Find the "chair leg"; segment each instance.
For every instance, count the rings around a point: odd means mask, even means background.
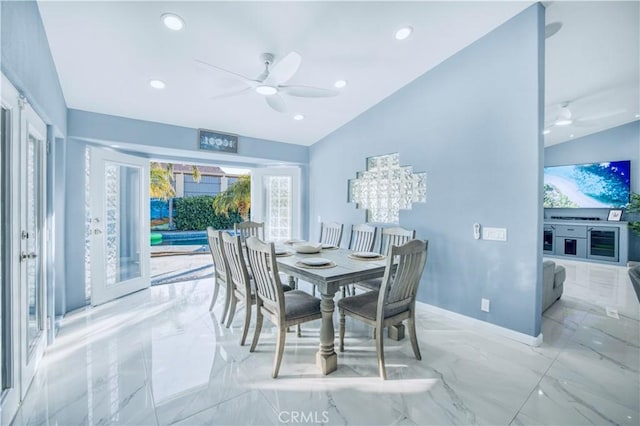
[[[226,285],[225,295],[225,299],[222,317],[220,323],[224,324],[229,308],[231,296],[231,291],[229,287],[229,285]]]
[[[212,311],[216,301],[219,292],[220,286],[218,278],[216,277],[214,272],[214,290],[209,309],[209,311]]]
[[[343,309],[340,309],[339,312],[340,317],[339,324],[339,350],[340,352],[344,352],[344,346],[345,324],[345,314]]]
[[[382,327],[379,330],[376,326],[376,347],[378,363],[379,372],[382,379],[386,381],[386,373],[384,357],[383,342],[384,331]]]
[[[245,300],[245,315],[243,331],[242,337],[240,343],[242,347],[245,343],[251,319],[251,305],[252,307],[250,300]]]
[[[230,305],[228,318],[227,320],[226,327],[229,328],[233,320],[235,313],[237,301],[237,297],[234,295],[231,296],[231,301]]]
[[[272,376],[273,378],[277,378],[282,359],[284,350],[286,335],[286,328],[281,324],[278,330],[278,339],[277,343]]]
[[[301,337],[301,325],[299,324],[297,324],[297,337]]]
[[[316,294],[316,287],[318,287],[314,284],[311,286],[313,287],[312,292],[312,294],[315,298]]]
[[[413,311],[410,317],[407,322],[408,324],[410,339],[412,346],[414,354],[417,360],[422,360],[421,355],[418,344],[415,325],[415,314]]]
[[[251,347],[250,348],[250,352],[254,352],[255,348],[257,345],[261,331],[263,320],[263,315],[261,312],[259,307],[257,305],[256,309],[257,311],[256,320],[256,324],[253,338]]]

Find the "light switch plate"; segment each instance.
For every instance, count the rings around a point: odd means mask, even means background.
[[[482,237],[484,240],[501,241],[507,241],[507,228],[502,228],[482,227]]]
[[[482,298],[481,301],[481,310],[485,312],[489,312],[490,310],[490,300],[488,299]]]

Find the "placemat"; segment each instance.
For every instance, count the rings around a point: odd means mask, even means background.
[[[285,252],[287,253],[282,253],[280,254],[276,253],[276,257],[284,257],[291,256],[295,253],[291,252]]]
[[[294,264],[299,267],[311,269],[323,269],[332,268],[336,266],[336,264],[335,263],[331,261],[330,263],[324,265],[314,266],[305,264],[299,261],[298,261]]]
[[[356,256],[352,254],[348,254],[348,257],[352,259],[363,261],[376,261],[381,260],[386,258],[386,256],[382,255],[380,255],[376,257],[367,258]]]

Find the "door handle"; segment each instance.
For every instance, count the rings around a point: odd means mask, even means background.
[[[20,256],[20,260],[23,261],[29,259],[33,259],[37,258],[37,254],[32,252],[33,253],[28,253],[22,252]]]
[[[102,231],[99,229],[94,229],[93,234],[96,235],[102,234]]]

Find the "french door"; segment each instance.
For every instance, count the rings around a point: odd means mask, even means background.
[[[269,241],[282,241],[301,237],[301,202],[300,185],[301,173],[299,167],[272,167],[266,168],[253,169],[251,173],[251,220],[265,223],[265,238]]]
[[[45,277],[46,193],[46,126],[3,74],[2,79],[2,94],[0,138],[2,145],[0,150],[1,178],[0,241],[1,317],[2,339],[1,343],[2,409],[1,421],[4,425],[11,420],[20,402],[24,397],[35,374],[37,366],[44,352],[46,343],[47,315],[46,304],[47,297]]]
[[[91,148],[90,198],[90,232],[91,304],[95,306],[149,287],[150,283],[149,270],[150,245],[149,228],[149,160],[100,148]]]

